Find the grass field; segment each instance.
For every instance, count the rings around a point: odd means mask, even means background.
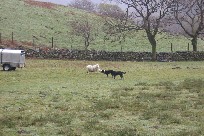
[[[5,136],[28,135],[57,135],[61,136],[65,135],[100,136],[133,136],[137,135],[144,136],[148,135],[167,136],[200,136],[204,134],[204,62],[127,62],[83,61],[49,60],[36,60],[28,59],[25,68],[8,72],[0,71],[0,135]],[[88,64],[96,64],[97,63],[104,69],[110,69],[126,71],[123,81],[117,76],[115,80],[101,73],[93,73],[87,74],[85,67]]]

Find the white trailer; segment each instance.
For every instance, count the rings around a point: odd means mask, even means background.
[[[25,51],[23,50],[16,50],[4,49],[0,49],[0,63],[3,68],[4,71],[14,70],[17,68],[15,67],[21,68],[25,66]]]

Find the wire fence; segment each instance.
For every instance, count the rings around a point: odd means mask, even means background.
[[[32,48],[41,47],[59,48],[63,48],[74,49],[84,50],[84,46],[80,45],[79,42],[83,42],[82,41],[78,41],[78,46],[73,46],[74,41],[70,37],[70,40],[72,44],[70,44],[66,46],[58,46],[64,44],[64,42],[68,42],[67,41],[63,41],[63,43],[57,37],[53,37],[47,38],[48,37],[38,36],[47,40],[47,44],[44,40],[42,43],[39,39],[34,36],[32,36],[31,40],[28,42],[17,42],[22,40],[17,40],[19,39],[15,37],[14,32],[11,32],[10,36],[2,37],[2,33],[0,33],[0,44],[13,45],[23,44],[28,45]],[[158,51],[161,52],[168,52],[185,51],[192,51],[192,45],[189,43],[182,43],[186,45],[181,45],[183,46],[170,42],[167,43],[169,44]],[[148,46],[148,49],[145,49],[141,50],[136,47],[135,46],[135,50],[129,49],[128,51],[128,44],[127,47],[124,43],[122,44],[118,44],[117,49],[116,47],[114,51],[116,52],[120,51],[121,52],[135,51],[135,52],[139,51],[139,52],[143,51],[144,52],[151,52],[151,46]],[[101,47],[97,49],[92,49],[95,50],[101,50],[110,51],[105,46],[101,46]],[[204,43],[203,46],[199,44],[198,51],[204,51]],[[6,38],[6,37],[10,37],[11,38]],[[113,51],[112,49],[111,51]],[[6,41],[8,42],[5,42]]]

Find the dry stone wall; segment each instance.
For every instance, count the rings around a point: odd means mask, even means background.
[[[98,61],[96,60],[116,61],[151,61],[151,57],[152,53],[150,52],[109,52],[103,51],[87,50],[89,51],[81,50],[75,50],[63,49],[43,48],[39,48],[35,49],[24,49],[26,52],[26,57],[31,58],[51,59],[61,59],[80,60],[91,60]],[[203,61],[204,59],[204,52],[161,52],[157,53],[157,61]]]

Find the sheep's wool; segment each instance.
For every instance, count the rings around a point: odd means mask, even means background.
[[[95,72],[99,70],[99,64],[95,64],[97,65],[87,65],[87,68],[88,72]]]

